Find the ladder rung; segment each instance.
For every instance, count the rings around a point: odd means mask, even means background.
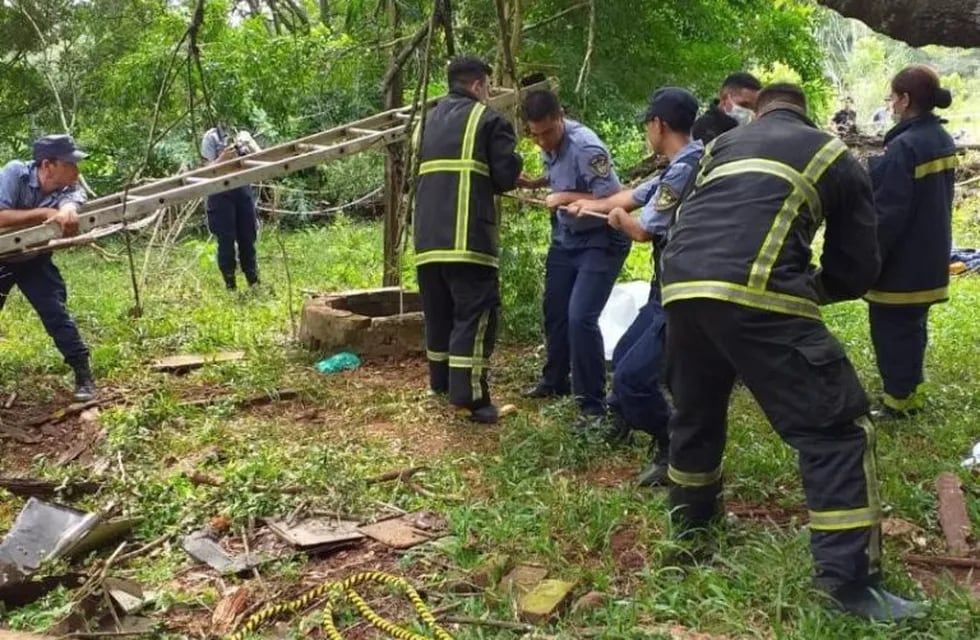
[[[396,118],[405,119],[403,120],[408,120],[411,118],[410,114],[401,112],[398,112],[394,114]]]
[[[371,136],[375,135],[379,135],[383,133],[382,131],[352,127],[348,129],[349,132],[358,135],[367,135]]]
[[[215,178],[205,178],[193,176],[187,176],[183,178],[185,182],[196,183],[201,183],[210,181]]]
[[[245,167],[262,167],[267,166],[274,163],[268,161],[252,160],[243,160],[242,163]]]
[[[296,146],[298,151],[305,152],[311,152],[320,151],[328,148],[327,146],[304,143],[298,143]]]

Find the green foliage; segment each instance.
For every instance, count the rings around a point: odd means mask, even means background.
[[[92,0],[88,2],[45,1],[0,8],[0,51],[9,61],[0,70],[0,151],[8,157],[25,156],[32,136],[63,129],[56,92],[72,131],[94,154],[84,167],[89,182],[98,193],[112,192],[147,159],[144,176],[163,176],[197,164],[200,134],[217,119],[252,131],[263,146],[299,137],[381,110],[380,84],[389,50],[405,45],[386,28],[383,6],[362,0],[333,3],[328,19],[292,32],[270,19],[269,7],[257,0],[258,13],[230,0],[206,1],[203,23],[196,36],[202,69],[188,63],[185,35],[196,0]],[[609,138],[621,166],[629,166],[642,152],[642,140],[634,138],[632,124],[647,95],[659,84],[688,85],[705,99],[714,94],[721,79],[731,70],[782,64],[793,69],[817,92],[821,81],[812,34],[813,10],[804,0],[641,0],[604,0],[596,4],[596,48],[581,93],[575,90],[585,49],[589,13],[581,7],[552,22],[547,20],[570,6],[563,0],[523,1],[522,26],[544,23],[514,42],[520,73],[539,70],[558,78],[571,113],[586,120]],[[318,200],[295,204],[296,210],[313,210],[367,193],[381,183],[381,163],[376,159],[352,172],[330,166],[293,178],[293,184],[321,192]],[[498,36],[494,3],[459,0],[453,3],[457,49],[497,59]],[[411,34],[427,17],[431,2],[399,2],[403,33]],[[421,69],[418,51],[406,62],[405,97],[410,101]],[[435,39],[431,95],[441,92],[442,36]],[[37,37],[25,11],[33,18],[44,39]],[[152,131],[155,145],[148,154]]]

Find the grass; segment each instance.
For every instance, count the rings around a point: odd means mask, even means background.
[[[577,627],[602,628],[602,638],[649,638],[651,624],[672,623],[730,637],[803,639],[980,638],[980,608],[968,589],[945,577],[929,585],[934,606],[929,620],[901,628],[867,624],[828,613],[808,587],[811,570],[807,530],[738,520],[720,538],[713,562],[686,568],[673,567],[665,493],[638,491],[626,482],[644,460],[644,448],[609,449],[576,441],[564,430],[575,414],[571,402],[521,403],[522,412],[497,429],[473,428],[425,395],[423,363],[370,363],[361,371],[328,377],[311,370],[319,356],[292,346],[283,263],[272,232],[264,231],[259,252],[265,288],[259,292],[225,293],[205,239],[186,241],[155,269],[143,292],[144,316],[134,319],[125,261],[109,261],[85,248],[56,256],[69,285],[70,305],[92,349],[101,385],[127,391],[129,404],[104,411],[98,419],[106,434],[97,454],[113,462],[104,491],[77,504],[90,509],[115,501],[124,512],[144,517],[133,539],[146,542],[164,533],[187,533],[217,516],[228,517],[235,532],[262,517],[287,514],[304,502],[320,508],[371,515],[387,503],[408,510],[427,508],[449,516],[451,537],[436,547],[412,550],[392,568],[429,584],[430,599],[460,571],[474,570],[493,554],[546,565],[554,576],[579,581],[579,591],[598,590],[612,596],[595,611],[563,615],[552,631],[573,638]],[[980,329],[974,314],[980,303],[980,280],[968,276],[954,281],[952,303],[934,309],[928,371],[934,403],[920,420],[882,425],[879,446],[883,496],[889,514],[923,526],[932,549],[942,549],[932,480],[942,471],[960,472],[959,463],[979,437],[974,417],[980,404]],[[548,224],[539,211],[514,212],[505,227],[503,270],[506,336],[496,359],[495,395],[509,400],[537,374],[542,268]],[[726,471],[728,500],[794,507],[803,503],[794,452],[780,442],[744,389],[738,391],[732,405]],[[328,226],[291,231],[285,237],[295,292],[375,286],[380,280],[381,233],[377,225],[341,219]],[[16,390],[27,402],[63,399],[69,379],[58,355],[24,300],[16,295],[3,311],[0,366],[5,392]],[[208,615],[221,590],[214,580],[192,584],[179,579],[190,563],[176,544],[119,570],[161,593],[154,608]],[[870,393],[879,393],[863,303],[854,302],[826,309],[825,319],[846,346]],[[245,362],[209,367],[182,378],[148,373],[143,363],[156,356],[224,348],[244,349]],[[286,387],[301,389],[301,400],[243,412],[224,403],[204,408],[182,406],[181,398],[227,393],[243,396]],[[7,614],[6,625],[41,631],[62,614],[71,594],[56,591],[42,601]],[[459,614],[513,620],[513,602],[494,593],[473,597],[449,595]],[[908,541],[886,539],[888,585],[905,594],[925,595],[900,559]],[[363,478],[413,464],[429,465],[422,482],[436,497],[426,497],[400,484],[366,485]],[[308,578],[312,564],[288,558],[262,570],[265,579],[289,591]],[[81,464],[62,468],[42,456],[31,461],[32,472],[56,478],[89,473]],[[959,244],[977,246],[979,227],[965,213],[956,225]],[[463,626],[453,635],[467,639],[510,638],[511,631]],[[0,501],[0,530],[8,527],[24,501],[5,494]],[[633,248],[628,277],[647,278],[646,247]],[[189,469],[223,480],[222,487],[195,485],[186,476]],[[968,492],[970,515],[980,524],[980,500]],[[274,489],[294,483],[309,488],[301,494],[285,494]],[[189,627],[160,633],[159,638],[192,637]],[[122,253],[121,245],[109,243],[109,253]],[[292,637],[307,637],[295,623]]]

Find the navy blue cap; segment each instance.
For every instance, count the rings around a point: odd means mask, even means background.
[[[647,123],[658,117],[673,130],[684,132],[690,131],[696,119],[699,108],[699,104],[695,96],[685,89],[676,87],[666,87],[656,90],[651,97],[642,122]]]
[[[64,134],[44,136],[36,140],[33,145],[33,159],[38,162],[45,159],[58,160],[69,163],[76,164],[89,155],[79,149],[72,136]]]

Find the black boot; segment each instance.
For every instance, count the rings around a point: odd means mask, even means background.
[[[88,402],[95,399],[96,389],[88,361],[87,360],[83,363],[79,363],[74,366],[75,378],[75,388],[73,398],[75,402]]]
[[[851,615],[867,620],[885,622],[900,622],[904,620],[921,618],[927,615],[927,607],[925,603],[906,600],[887,591],[881,587],[861,584],[862,585],[846,585],[837,589],[830,594],[834,607]]]
[[[498,409],[495,405],[491,404],[471,411],[469,414],[469,420],[473,422],[484,424],[496,424],[499,420],[499,413]]]
[[[542,382],[522,392],[522,397],[535,399],[550,398],[565,396],[569,395],[569,390],[560,390]]]
[[[636,478],[638,486],[650,488],[655,487],[666,486],[668,478],[668,469],[669,443],[659,443],[655,441],[651,444],[650,451],[650,459],[648,463]]]
[[[223,279],[227,290],[229,291],[233,291],[237,290],[237,281],[236,276],[233,272],[232,274],[222,274]]]

